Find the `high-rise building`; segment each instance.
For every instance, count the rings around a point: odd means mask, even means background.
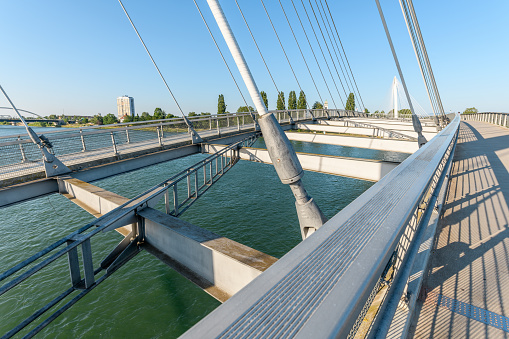
[[[133,97],[130,97],[126,95],[117,98],[118,117],[121,122],[124,121],[125,117],[128,116],[134,117],[135,114],[134,101]]]

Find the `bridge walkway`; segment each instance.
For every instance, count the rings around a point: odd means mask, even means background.
[[[424,302],[417,308],[414,329],[414,338],[488,338],[509,338],[509,206],[509,129],[482,122],[469,121],[462,122],[452,170],[448,193],[444,207],[444,213],[439,225],[421,295]]]

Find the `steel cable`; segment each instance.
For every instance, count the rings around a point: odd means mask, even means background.
[[[303,30],[305,36],[313,55],[319,69],[321,75],[323,79],[332,101],[333,101],[334,107],[337,107],[335,103],[334,99],[327,82],[322,70],[315,53],[311,43],[307,34],[305,28],[299,15],[296,7],[293,1],[294,0],[291,0],[292,5],[294,9],[300,24]]]
[[[318,39],[318,37],[314,28],[306,8],[304,4],[303,0],[301,0],[301,3],[304,9],[307,18],[309,22],[311,27],[317,43],[321,52],[330,75],[333,82],[338,93],[339,98],[343,105],[345,108],[345,104],[342,99],[338,88],[331,70],[324,52]]]
[[[329,7],[327,0],[324,0],[325,3],[332,21],[334,27],[342,50],[345,57],[345,59],[351,74],[360,99],[363,107],[365,107],[359,90],[353,73],[350,65],[345,51],[336,26]]]
[[[255,117],[246,100],[230,68],[227,63],[225,58],[218,45],[216,40],[213,35],[200,9],[196,1],[197,0],[193,0],[194,3],[207,29],[223,61],[227,68],[229,73],[235,84],[248,110],[254,121],[256,121]]]

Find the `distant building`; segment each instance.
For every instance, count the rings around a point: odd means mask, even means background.
[[[118,117],[121,122],[124,121],[125,117],[128,116],[134,117],[135,114],[134,101],[133,97],[130,97],[126,95],[117,98]]]

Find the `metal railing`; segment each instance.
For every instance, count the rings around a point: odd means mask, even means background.
[[[143,121],[100,126],[91,126],[68,130],[63,128],[53,132],[44,132],[51,145],[50,152],[57,156],[66,166],[112,157],[119,157],[134,152],[161,147],[170,147],[175,144],[190,143],[192,139],[187,126],[183,118]],[[44,168],[40,151],[27,134],[0,137],[0,181],[27,175],[33,175],[44,172]],[[249,112],[230,114],[210,115],[190,117],[189,120],[201,138],[208,139],[227,134],[255,130],[255,123]],[[285,111],[272,111],[281,124],[318,118],[327,118],[326,110],[287,110]],[[328,110],[334,114],[339,114],[339,110]]]
[[[468,121],[478,121],[485,122],[504,127],[509,127],[509,113],[486,112],[481,113],[469,114],[461,114],[461,120]]]
[[[395,131],[391,130],[381,127],[362,122],[353,121],[348,119],[341,119],[345,122],[345,126],[349,126],[373,129],[373,137],[392,138],[406,140],[417,141],[417,138]]]
[[[336,337],[354,337],[381,286],[387,286],[387,290],[371,328],[369,337],[385,337],[398,303],[401,299],[408,281],[413,261],[420,248],[423,230],[428,228],[432,216],[438,213],[446,192],[447,182],[457,138],[460,118],[456,117],[448,126],[391,172],[327,222],[315,233],[293,249],[247,286],[184,334],[183,338],[205,337],[216,338],[260,336],[269,337]]]
[[[251,146],[260,134],[256,134],[231,145],[202,160],[132,199],[74,232],[59,240],[41,251],[13,267],[0,275],[0,282],[10,280],[0,286],[0,296],[17,287],[40,271],[57,262],[58,259],[67,257],[71,286],[17,325],[11,330],[3,335],[2,339],[11,337],[41,317],[42,315],[60,305],[52,314],[30,330],[26,337],[30,338],[40,331],[89,292],[97,286],[140,251],[139,244],[144,241],[144,224],[139,219],[137,213],[147,207],[154,207],[164,196],[164,208],[167,214],[178,216],[183,213],[216,182],[240,160],[239,149],[245,146]],[[125,237],[113,251],[102,260],[99,266],[94,268],[91,239],[101,232],[109,231],[130,224],[132,228],[131,233]],[[65,265],[52,265],[51,269],[62,270],[66,269]],[[81,264],[78,255],[78,249],[81,245]]]

